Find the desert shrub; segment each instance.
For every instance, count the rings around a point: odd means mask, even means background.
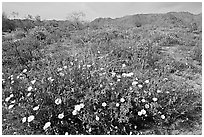
[[[192,49],[190,55],[191,53],[191,58],[197,61],[201,64],[202,62],[202,46],[194,46],[196,47],[192,47],[194,48]]]
[[[21,31],[17,31],[15,34],[15,38],[18,39],[20,39],[26,37],[26,36],[25,32]]]
[[[18,125],[18,132],[26,130],[26,134],[95,134],[118,134],[122,135],[131,134],[139,134],[142,129],[150,129],[153,127],[170,127],[175,122],[179,120],[181,124],[192,125],[192,121],[197,121],[200,115],[201,107],[200,93],[194,92],[185,81],[176,81],[167,73],[163,71],[165,66],[163,63],[165,60],[157,57],[159,49],[148,43],[136,47],[131,47],[120,45],[107,46],[102,44],[98,47],[93,44],[92,47],[85,47],[75,56],[68,55],[63,58],[48,56],[41,60],[35,61],[27,68],[22,68],[14,74],[6,72],[3,76],[4,81],[3,86],[3,102],[4,118],[16,119],[15,125]],[[151,67],[137,67],[145,63],[149,64],[153,61],[157,66]],[[18,115],[14,118],[9,115],[15,115],[18,111]],[[97,59],[98,54],[104,57]],[[4,123],[2,129],[7,129]],[[7,101],[4,100],[9,97],[12,97]],[[155,70],[159,65],[160,69]],[[13,111],[7,112],[8,109]],[[102,52],[105,50],[110,52]],[[7,134],[5,130],[4,134]]]

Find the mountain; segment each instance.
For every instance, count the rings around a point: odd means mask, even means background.
[[[202,14],[195,15],[188,12],[167,12],[169,13],[161,14],[142,14],[130,15],[119,18],[112,19],[110,18],[98,18],[94,20],[90,23],[90,25],[103,27],[104,26],[108,26],[127,27],[139,27],[147,25],[161,26],[165,27],[166,26],[171,27],[169,26],[176,27],[184,27],[184,28],[192,26],[192,24],[196,25],[197,27],[201,29],[202,27]]]

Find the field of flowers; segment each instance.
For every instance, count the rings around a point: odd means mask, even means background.
[[[125,30],[110,27],[99,29],[95,29],[85,28],[67,33],[59,29],[36,27],[35,29],[31,29],[26,36],[20,39],[3,39],[2,48],[2,133],[6,135],[130,135],[153,134],[201,134],[202,122],[201,73],[202,61],[201,40],[202,36],[188,31],[187,29],[173,28],[159,28],[147,27],[133,28]],[[168,52],[173,47],[177,47],[173,53]],[[198,82],[192,84],[192,81],[201,78]]]

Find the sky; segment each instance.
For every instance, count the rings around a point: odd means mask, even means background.
[[[140,14],[157,13],[161,13],[186,11],[194,14],[198,14],[202,12],[202,3],[200,2],[3,2],[2,5],[2,11],[4,12],[12,18],[11,12],[18,12],[18,18],[23,18],[29,14],[33,16],[40,15],[42,20],[43,19],[49,19],[64,20],[70,13],[75,12],[82,12],[86,15],[84,19],[90,21],[95,19],[96,18],[100,17],[104,18],[107,17],[116,18],[121,17],[127,15]]]

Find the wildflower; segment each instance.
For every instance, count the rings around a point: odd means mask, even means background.
[[[25,69],[21,72],[26,73],[27,71],[27,69]]]
[[[90,128],[89,131],[90,132],[93,130]]]
[[[146,114],[146,110],[142,109],[141,112],[144,116]]]
[[[117,79],[117,82],[120,82],[121,79]]]
[[[123,73],[122,76],[125,77],[128,75],[125,73]]]
[[[145,108],[148,109],[150,107],[149,104],[145,104]]]
[[[102,104],[103,108],[104,107],[107,105],[104,101]]]
[[[51,123],[52,122],[49,122],[45,123],[45,124],[43,128],[45,131],[49,126],[50,128]]]
[[[142,112],[138,111],[138,115],[141,116],[142,114]]]
[[[35,107],[32,109],[35,111],[39,109],[39,105]]]
[[[119,75],[115,76],[119,79],[121,78],[121,75]]]
[[[15,103],[15,100],[14,100],[12,101],[11,102],[11,103]]]
[[[143,99],[140,101],[144,102],[147,100]]]
[[[124,64],[122,64],[122,68],[126,67],[126,65]]]
[[[116,73],[114,72],[112,72],[112,77],[115,77]]]
[[[35,117],[32,115],[28,117],[28,122],[29,122],[33,121]]]
[[[81,108],[84,108],[85,105],[82,103],[80,105]]]
[[[119,107],[120,104],[118,103],[116,103],[116,107]]]
[[[30,82],[33,84],[37,81],[35,79]]]
[[[126,99],[122,98],[121,97],[120,102],[125,102],[125,100]]]
[[[62,67],[65,69],[67,69],[67,66]]]
[[[32,93],[30,91],[27,95],[28,98]]]
[[[63,77],[64,75],[64,73],[60,72],[59,75]]]
[[[161,90],[157,90],[157,93],[161,93],[162,91]]]
[[[158,99],[156,98],[151,99],[156,102]]]
[[[135,74],[132,72],[131,72],[127,74],[127,77],[131,77]]]
[[[55,101],[55,105],[56,104],[58,105],[62,103],[62,100],[59,98],[58,97]]]
[[[64,113],[62,113],[58,115],[58,118],[61,119],[64,117]]]
[[[68,132],[66,132],[65,135],[68,135]]]
[[[70,62],[71,65],[73,65],[73,62]]]
[[[75,109],[76,111],[80,111],[81,107],[80,105],[75,105]]]
[[[9,101],[11,97],[7,97],[5,100],[7,103]]]
[[[96,114],[96,120],[99,121],[99,118]]]
[[[165,115],[161,115],[161,118],[164,119],[165,119]]]
[[[32,90],[32,87],[30,85],[27,90],[30,91]]]
[[[137,86],[140,88],[144,87],[140,84]]]
[[[27,119],[28,118],[24,117],[23,116],[22,123],[25,123]]]
[[[12,105],[9,105],[8,109],[10,109],[14,107],[13,103]]]
[[[64,70],[61,68],[57,68],[57,70],[58,72]]]
[[[149,81],[150,80],[145,80],[145,84],[146,82],[148,85]]]
[[[171,92],[167,91],[165,92],[168,94]]]
[[[88,68],[92,66],[91,65],[87,65]]]
[[[77,110],[73,110],[72,114],[75,115],[77,115]]]
[[[12,84],[15,82],[12,80],[11,83]]]
[[[132,84],[132,86],[135,86],[139,83],[137,81],[133,81]]]

